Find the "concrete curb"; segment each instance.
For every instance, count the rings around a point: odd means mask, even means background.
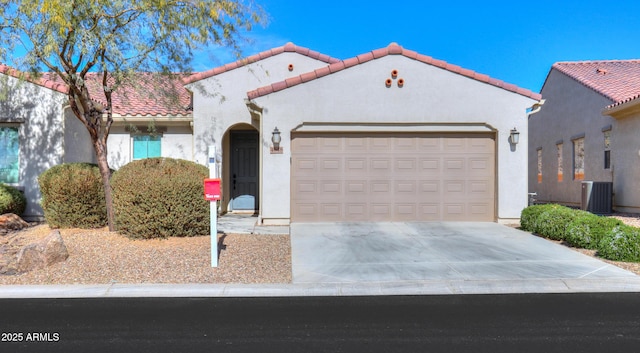
[[[640,292],[640,277],[636,278],[582,279],[500,280],[493,281],[487,280],[478,281],[470,280],[385,282],[347,283],[334,283],[268,284],[121,284],[99,285],[8,285],[0,287],[0,299],[18,298],[24,299],[47,298],[104,298],[197,297],[283,297],[306,296],[362,296],[385,295],[448,295],[471,294],[513,294],[536,293]]]

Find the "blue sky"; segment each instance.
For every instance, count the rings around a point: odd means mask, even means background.
[[[379,0],[359,1],[318,1],[254,0],[266,9],[270,17],[268,26],[256,28],[248,34],[254,43],[245,45],[243,54],[249,55],[291,42],[340,59],[346,59],[396,42],[405,48],[473,70],[534,91],[539,91],[552,64],[558,61],[625,59],[640,58],[640,1],[547,1],[465,1],[441,0],[436,2],[407,0],[383,1]],[[225,61],[224,54],[217,57],[221,61]]]

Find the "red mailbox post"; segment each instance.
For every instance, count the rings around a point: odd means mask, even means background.
[[[204,179],[204,194],[205,200],[210,201],[217,201],[221,199],[221,194],[220,179],[216,178],[212,179]]]

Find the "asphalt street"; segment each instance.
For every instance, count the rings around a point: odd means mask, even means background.
[[[0,352],[7,352],[330,352],[616,352],[637,351],[640,343],[640,293],[600,293],[596,294],[550,294],[415,296],[229,298],[127,298],[87,299],[0,299]]]

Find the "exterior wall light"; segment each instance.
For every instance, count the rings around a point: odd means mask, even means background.
[[[514,145],[518,144],[519,140],[519,136],[520,134],[515,127],[510,131],[510,143]]]
[[[271,140],[273,145],[272,149],[272,153],[281,153],[280,145],[281,139],[281,134],[277,127],[275,127],[274,132],[273,130]]]

